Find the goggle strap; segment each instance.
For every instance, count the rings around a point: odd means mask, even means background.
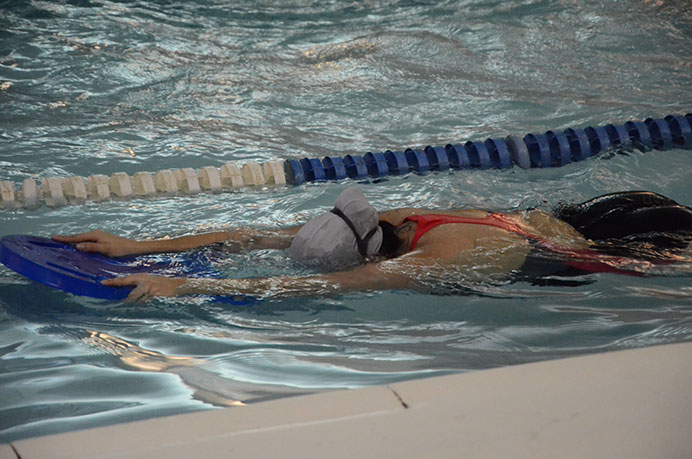
[[[371,238],[377,231],[377,226],[367,233],[366,237],[361,239],[355,227],[351,221],[341,210],[337,208],[332,208],[330,212],[341,218],[347,225],[353,233],[356,239],[358,250],[362,257],[368,257],[367,250],[368,243]]]

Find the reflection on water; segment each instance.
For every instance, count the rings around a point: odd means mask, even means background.
[[[201,367],[208,363],[203,359],[179,356],[170,356],[154,351],[145,349],[124,340],[102,332],[88,331],[89,335],[82,340],[90,345],[105,351],[118,357],[120,365],[128,369],[151,372],[164,372],[177,375],[185,385],[193,391],[193,397],[203,402],[222,407],[241,406],[245,404],[240,398],[246,401],[257,401],[263,398],[263,394],[269,391],[286,395],[310,393],[308,391],[286,387],[279,387],[280,383],[273,387],[260,384],[250,384],[221,377],[214,373]]]
[[[636,294],[637,293],[641,294],[642,296],[663,299],[679,299],[692,301],[692,287],[688,287],[679,287],[672,289],[661,289],[641,287],[631,287],[631,291]]]
[[[94,331],[89,331],[89,336],[83,339],[88,344],[97,347],[119,357],[121,363],[133,369],[145,371],[166,371],[173,367],[182,366],[193,366],[202,364],[203,360],[188,357],[174,356],[169,356],[153,351],[147,350],[126,341],[107,334]]]

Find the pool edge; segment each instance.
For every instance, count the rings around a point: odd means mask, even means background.
[[[303,457],[545,457],[682,457],[692,449],[689,433],[692,416],[692,343],[681,343],[540,362],[347,391],[330,392],[274,400],[237,408],[198,412],[22,440],[0,446],[0,459],[16,458],[12,446],[22,459],[40,458],[123,457]]]

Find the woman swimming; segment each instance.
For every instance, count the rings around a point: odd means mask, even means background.
[[[607,272],[640,275],[654,264],[675,260],[676,251],[685,248],[692,230],[692,210],[660,195],[646,192],[631,192],[606,195],[581,204],[562,207],[553,215],[537,209],[504,213],[479,210],[432,211],[414,208],[397,209],[377,214],[358,188],[352,187],[341,193],[332,210],[322,214],[300,227],[273,230],[239,229],[161,240],[137,241],[98,231],[68,236],[53,236],[59,242],[76,243],[79,250],[116,257],[121,256],[182,251],[206,245],[224,242],[234,251],[262,249],[289,249],[291,257],[300,261],[326,264],[336,271],[306,276],[287,276],[267,278],[221,279],[177,278],[140,274],[105,280],[102,284],[112,286],[135,286],[127,300],[140,301],[152,296],[171,296],[195,294],[271,296],[321,294],[336,292],[396,289],[428,289],[425,279],[461,276],[461,280],[475,281],[506,277],[511,273],[532,272],[532,276],[566,272],[572,273]]]

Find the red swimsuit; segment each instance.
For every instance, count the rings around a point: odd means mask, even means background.
[[[417,223],[416,231],[411,246],[411,250],[415,249],[416,244],[423,235],[432,229],[442,224],[455,223],[484,225],[496,227],[525,237],[538,246],[551,252],[562,255],[567,258],[565,262],[568,266],[590,272],[612,272],[622,274],[641,276],[641,272],[626,268],[634,264],[650,266],[650,262],[631,258],[607,255],[592,249],[575,249],[564,247],[530,233],[506,214],[496,213],[490,213],[486,216],[478,218],[436,214],[415,215],[405,218],[403,222],[410,221]]]

